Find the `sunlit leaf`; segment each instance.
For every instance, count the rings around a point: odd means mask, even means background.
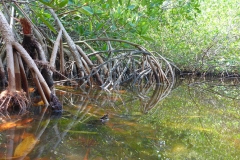
[[[177,144],[172,148],[172,152],[176,154],[181,153],[187,152],[187,147],[182,144]]]
[[[44,102],[42,100],[37,103],[38,106],[43,105],[44,105]]]
[[[146,40],[148,41],[152,41],[153,43],[154,39],[152,39],[152,38],[148,36],[144,36],[142,35],[141,37]]]
[[[19,156],[24,156],[28,154],[34,147],[38,141],[34,136],[28,136],[30,137],[26,137],[16,148],[14,154],[14,156],[18,157]]]
[[[31,86],[28,90],[29,92],[33,92],[35,89],[32,87]]]
[[[68,0],[62,0],[64,1],[60,2],[58,6],[61,8],[68,4]]]
[[[54,8],[54,4],[53,6],[52,4],[47,2],[43,0],[39,0],[39,2],[41,2],[43,4],[52,8]]]
[[[1,124],[0,125],[0,131],[2,131],[10,129],[16,126],[16,123],[14,122],[9,122]]]
[[[26,139],[27,137],[34,136],[32,133],[24,132],[21,136],[22,139]]]
[[[107,5],[108,3],[111,8],[112,8],[113,5],[112,0],[107,0]]]
[[[209,128],[198,127],[194,127],[191,129],[199,131],[212,132],[213,130]]]
[[[86,15],[90,15],[88,16],[93,15],[93,11],[89,6],[85,6],[81,8],[80,7],[80,12]]]
[[[24,119],[20,121],[16,122],[17,127],[18,126],[21,126],[31,122],[33,121],[33,118],[26,118],[28,119]]]
[[[51,14],[47,13],[43,13],[45,18],[49,18],[47,19],[51,18]]]
[[[89,24],[89,29],[92,33],[92,26],[93,28],[91,21]]]

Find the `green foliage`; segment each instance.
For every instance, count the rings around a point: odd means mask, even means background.
[[[171,59],[179,66],[184,70],[194,71],[198,70],[204,72],[221,72],[225,71],[238,73],[240,72],[239,57],[239,52],[237,51],[239,47],[239,38],[235,38],[239,33],[239,29],[238,31],[240,19],[239,14],[239,7],[238,2],[234,0],[230,1],[219,1],[216,3],[210,0],[205,1],[201,1],[199,8],[201,12],[196,8],[190,15],[195,15],[195,12],[197,12],[196,16],[194,20],[190,20],[183,19],[176,23],[172,22],[170,23],[171,27],[164,27],[160,32],[162,36],[161,38],[157,37],[156,38],[162,45],[159,49],[163,51],[163,54]],[[170,20],[175,19],[171,17]]]
[[[54,28],[54,22],[47,9],[43,9],[43,6],[51,7],[57,12],[59,17],[66,29],[71,35],[73,39],[78,40],[88,39],[107,36],[113,38],[128,40],[159,52],[164,56],[171,60],[183,70],[191,71],[212,72],[219,72],[228,71],[236,73],[240,73],[239,54],[239,26],[240,22],[239,11],[240,9],[238,0],[231,0],[227,1],[223,0],[218,1],[212,0],[173,0],[169,1],[159,0],[131,0],[47,0],[41,0],[37,1],[31,1],[32,10],[36,13],[38,19],[38,23],[44,23],[50,30],[56,34],[56,28]]]
[[[46,5],[57,9],[62,8],[61,13],[65,11],[67,18],[63,19],[64,23],[72,26],[66,27],[71,30],[68,30],[79,34],[79,36],[84,36],[84,38],[94,38],[99,35],[102,35],[102,32],[106,32],[109,37],[121,38],[121,39],[138,40],[134,42],[145,43],[150,40],[154,39],[149,35],[149,31],[153,29],[158,29],[160,24],[168,25],[167,18],[163,13],[170,12],[173,14],[180,12],[181,13],[174,17],[174,21],[183,18],[191,19],[192,16],[190,12],[192,10],[198,10],[198,3],[192,1],[188,2],[179,8],[182,4],[179,2],[171,2],[171,3],[157,0],[149,2],[147,1],[134,1],[124,0],[106,1],[102,0],[88,1],[80,1],[68,0],[68,6],[61,8],[66,5],[66,1],[60,1],[55,0],[51,1],[41,0],[40,2]],[[170,10],[163,7],[167,6],[170,5]],[[72,22],[73,19],[78,21],[75,23]],[[174,8],[173,5],[179,5]],[[74,14],[70,14],[72,10]]]
[[[42,12],[38,13],[36,12],[37,17],[39,17],[42,22],[52,31],[56,34],[57,33],[55,29],[47,19],[48,16],[46,16],[50,14],[44,13],[40,13]]]

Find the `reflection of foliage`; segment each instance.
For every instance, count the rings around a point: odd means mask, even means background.
[[[219,98],[224,97],[226,97],[230,99],[235,99],[240,100],[239,90],[240,80],[238,77],[234,77],[236,78],[229,78],[227,79],[223,78],[219,79],[221,80],[220,82],[212,81],[207,81],[199,83],[194,83],[190,84],[193,85],[197,87],[199,87],[200,90],[207,91],[216,94],[220,96]]]
[[[29,158],[28,155],[33,149],[42,135],[49,123],[49,119],[46,120],[44,125],[40,126],[39,125],[36,131],[35,129],[37,128],[31,129],[33,128],[29,127],[32,123],[34,119],[30,117],[26,116],[22,117],[15,115],[10,115],[12,116],[5,117],[1,117],[2,121],[0,127],[1,132],[3,132],[2,143],[0,152],[1,158],[3,157],[7,159],[11,159],[13,158],[20,159]],[[34,129],[35,133],[32,133]],[[46,115],[47,117],[50,115]],[[3,147],[6,146],[8,147]]]
[[[64,112],[62,117],[58,121],[52,120],[41,137],[40,141],[29,156],[30,158],[43,157],[51,157],[55,159],[82,159],[87,156],[90,159],[113,159],[117,156],[123,159],[134,159],[139,156],[142,159],[235,159],[239,159],[240,138],[239,131],[239,121],[240,115],[238,110],[239,100],[217,95],[204,89],[210,89],[215,87],[213,81],[197,82],[195,79],[195,83],[187,84],[183,81],[183,85],[173,90],[168,96],[157,103],[156,109],[150,109],[146,115],[140,112],[143,101],[150,104],[152,96],[155,92],[152,88],[148,90],[146,86],[145,90],[137,87],[134,93],[130,92],[132,88],[128,88],[127,92],[124,90],[120,90],[109,93],[97,89],[84,91],[80,90],[76,90],[72,87],[64,87],[58,86],[56,92],[64,104]],[[89,125],[88,121],[97,120],[106,112],[109,113],[110,119],[107,123],[99,125]],[[238,86],[228,86],[237,93],[239,93]],[[166,88],[163,87],[159,93],[164,93]],[[39,126],[43,126],[47,121],[44,120]],[[225,88],[228,89],[227,85],[232,83],[226,82]],[[146,98],[139,102],[139,97]]]
[[[75,90],[71,87],[65,87],[57,86],[58,90],[56,92],[63,100],[64,106],[66,104],[64,118],[58,122],[62,124],[59,129],[64,133],[68,132],[69,133],[64,135],[73,139],[78,139],[79,142],[75,144],[67,141],[67,143],[71,143],[71,145],[79,145],[84,146],[88,145],[88,140],[99,143],[97,145],[88,147],[86,155],[90,152],[98,155],[102,155],[105,157],[114,158],[116,153],[121,157],[129,157],[138,155],[141,150],[145,153],[140,157],[157,156],[152,152],[151,140],[146,139],[146,141],[142,142],[148,131],[148,127],[134,122],[141,114],[140,110],[145,113],[150,111],[156,104],[167,96],[171,90],[173,84],[170,86],[161,85],[157,86],[153,85],[144,85],[142,84],[138,86],[129,86],[127,91],[122,90],[114,91],[110,93],[96,89],[91,89],[83,91],[79,90]],[[106,125],[94,126],[89,126],[87,121],[92,121],[96,116],[99,117],[105,113],[103,111],[110,113],[110,122],[107,122]],[[118,152],[106,151],[109,145],[114,150]],[[136,150],[136,153],[130,156],[132,150]],[[140,129],[142,132],[135,132]],[[148,136],[152,137],[155,135],[150,135]],[[149,147],[145,148],[147,144]],[[61,151],[57,149],[59,153]]]
[[[155,85],[142,83],[136,86],[137,85],[130,85],[125,89],[127,90],[120,90],[111,92],[107,92],[97,89],[90,89],[83,92],[79,91],[73,91],[70,86],[69,90],[71,93],[64,94],[64,99],[66,104],[72,104],[72,105],[75,109],[79,109],[79,107],[74,105],[73,103],[74,101],[78,101],[78,99],[83,99],[80,104],[84,103],[83,104],[87,105],[85,101],[87,101],[91,104],[96,105],[101,108],[112,107],[116,109],[120,109],[122,107],[126,107],[133,106],[129,108],[127,108],[127,110],[131,110],[135,108],[138,110],[141,109],[142,112],[146,113],[156,106],[157,103],[167,97],[171,90],[174,84],[173,81],[171,84],[167,85],[160,85],[162,84]],[[56,88],[60,88],[56,91],[60,93],[65,91],[66,87],[57,86],[59,87]],[[88,106],[90,110],[93,107],[89,106]],[[75,112],[72,109],[71,112]],[[131,104],[136,104],[134,105]]]
[[[239,121],[240,115],[237,106],[239,106],[239,99],[231,97],[240,94],[238,86],[229,86],[230,82],[225,82],[225,90],[234,90],[232,95],[226,94],[219,96],[222,90],[222,85],[218,91],[218,82],[207,81],[203,82],[196,82],[189,85],[189,87],[185,86],[182,86],[173,91],[172,94],[163,101],[159,103],[161,110],[158,110],[150,116],[142,117],[141,123],[152,123],[159,130],[157,137],[164,137],[166,147],[162,152],[163,155],[174,159],[187,159],[185,158],[194,159],[212,159],[239,159],[239,150],[235,149],[240,147],[239,142],[240,140],[238,131],[239,129]],[[209,92],[213,87],[217,92]]]

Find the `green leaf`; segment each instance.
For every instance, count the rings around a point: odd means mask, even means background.
[[[152,37],[145,36],[141,36],[142,38],[148,41],[150,41],[154,42],[154,39],[150,38]]]
[[[83,26],[79,25],[77,25],[76,24],[75,29],[80,35],[84,34],[84,30]]]
[[[89,29],[91,33],[92,31],[92,26],[93,28],[92,23],[93,22],[89,22]]]
[[[74,20],[78,20],[82,17],[79,15],[77,15],[73,17]]]
[[[52,8],[54,8],[54,4],[53,6],[50,1],[50,3],[47,3],[47,2],[43,0],[39,0],[39,2],[41,2],[43,4]]]
[[[85,6],[81,8],[80,7],[80,12],[81,12],[86,15],[90,15],[89,16],[93,15],[93,11],[89,6]]]
[[[53,4],[57,2],[54,2],[57,0],[51,0],[50,3],[51,4],[55,5]]]
[[[111,9],[113,5],[112,0],[107,0],[108,5],[109,3],[109,5]]]
[[[128,6],[128,9],[132,10],[137,6],[133,5],[129,5],[131,6]]]
[[[104,13],[104,11],[100,10],[98,10],[93,13],[100,15]]]
[[[58,6],[61,8],[62,8],[68,4],[68,0],[62,0],[64,1],[60,2]]]
[[[105,25],[102,23],[97,23],[95,26],[95,31],[99,31],[101,29],[103,29],[101,28]]]
[[[122,5],[122,0],[118,0],[119,4]]]
[[[54,27],[45,19],[41,13],[36,13],[37,15],[44,24],[52,31],[56,34],[57,33]]]
[[[141,33],[144,34],[148,31],[149,27],[150,26],[146,24],[142,26],[141,29]]]
[[[43,13],[44,17],[47,18],[51,18],[51,14],[47,13]]]

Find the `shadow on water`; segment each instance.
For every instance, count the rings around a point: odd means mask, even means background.
[[[70,160],[81,159],[87,160],[88,159],[239,159],[240,151],[239,119],[240,115],[239,109],[240,103],[239,79],[227,80],[220,79],[214,80],[194,79],[178,80],[175,86],[147,86],[129,87],[122,90],[108,92],[96,89],[90,89],[83,91],[73,87],[61,86],[57,86],[56,93],[62,102],[64,107],[63,116],[52,115],[42,106],[37,106],[33,107],[29,114],[22,117],[12,116],[11,120],[1,117],[0,122],[0,159],[66,159]]]

